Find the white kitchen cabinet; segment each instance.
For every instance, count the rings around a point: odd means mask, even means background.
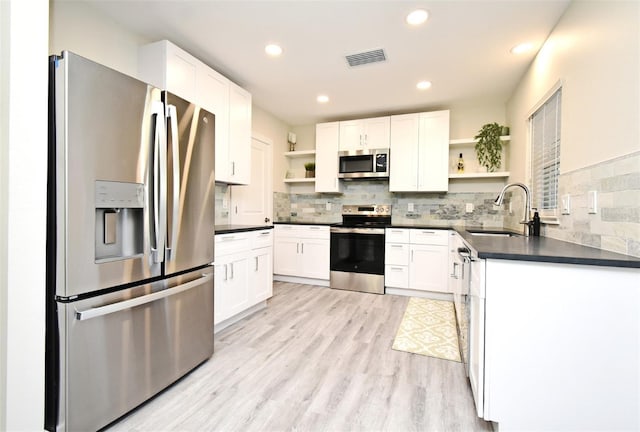
[[[329,227],[317,225],[279,225],[275,225],[274,256],[274,274],[279,275],[303,278],[329,280],[330,240]]]
[[[390,128],[390,116],[379,117],[339,122],[339,148],[341,151],[346,150],[353,150],[389,148]]]
[[[485,259],[486,293],[485,327],[484,380],[484,418],[499,423],[500,430],[543,430],[566,431],[591,430],[640,430],[638,411],[640,404],[640,370],[638,363],[640,348],[640,269],[589,265]]]
[[[339,166],[338,162],[339,140],[340,131],[339,122],[331,122],[327,123],[316,124],[316,144],[315,161],[316,165],[315,192],[342,192],[342,186],[338,178]]]
[[[419,245],[411,244],[410,249],[409,280],[409,288],[418,290],[449,293],[447,278],[448,256],[446,247],[438,245]]]
[[[390,169],[389,190],[393,192],[408,191],[448,191],[449,125],[449,110],[440,111],[391,116],[390,150]]]
[[[244,317],[272,295],[272,281],[273,229],[222,234],[215,234],[215,280],[214,303],[214,322],[217,331]]]
[[[251,105],[252,101],[250,93],[235,84],[196,58],[167,40],[163,40],[140,47],[138,64],[140,78],[159,88],[166,90],[215,114],[216,121],[215,181],[233,184],[248,184],[250,180],[251,122]]]
[[[220,156],[227,161],[226,167],[223,163],[221,167],[222,172],[217,173],[218,165],[216,163],[216,180],[234,184],[249,184],[251,167],[250,163],[251,159],[251,128],[252,116],[251,109],[252,101],[251,94],[230,81],[229,104],[229,138],[227,142],[227,149],[224,148],[224,143],[219,147],[216,142],[216,161]]]
[[[273,250],[270,246],[252,250],[251,257],[249,264],[249,283],[250,297],[257,301],[263,301],[273,296]]]
[[[248,271],[248,258],[246,252],[242,252],[234,254],[226,255],[216,258],[215,274],[214,309],[214,325],[224,321],[229,318],[247,309],[250,305],[249,294]]]
[[[409,229],[397,228],[387,228],[385,232],[385,286],[392,288],[407,289],[424,291],[450,293],[448,282],[448,230]]]

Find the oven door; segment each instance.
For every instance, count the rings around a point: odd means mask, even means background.
[[[384,275],[384,259],[385,255],[384,248],[385,237],[383,228],[348,228],[332,227],[330,237],[331,241],[330,250],[330,270],[343,272],[380,275]]]

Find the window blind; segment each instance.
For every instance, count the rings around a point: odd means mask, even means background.
[[[532,182],[532,207],[539,209],[541,217],[557,217],[558,201],[558,183],[560,170],[561,92],[559,88],[530,118],[530,123],[532,154],[531,164]]]

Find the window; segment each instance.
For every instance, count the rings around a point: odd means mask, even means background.
[[[561,88],[558,88],[529,118],[531,137],[531,177],[532,207],[537,208],[542,218],[551,219],[556,219],[558,215],[558,184],[560,169],[561,104]]]

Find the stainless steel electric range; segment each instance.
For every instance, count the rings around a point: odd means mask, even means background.
[[[391,224],[391,205],[344,205],[342,212],[343,223],[330,228],[330,288],[380,294],[384,294],[385,242],[385,228]]]

